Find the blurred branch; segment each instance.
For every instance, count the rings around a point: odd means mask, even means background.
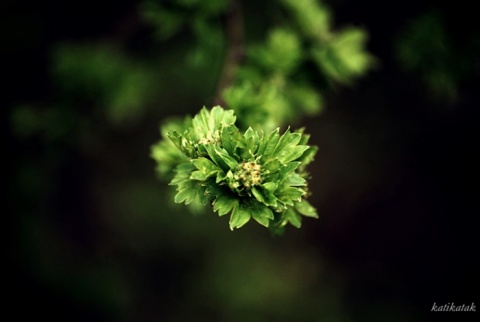
[[[224,101],[222,96],[222,92],[233,83],[236,69],[240,63],[244,56],[244,41],[243,18],[242,9],[239,0],[232,0],[230,3],[230,7],[227,13],[226,22],[227,51],[218,84],[214,100],[214,105],[224,105]]]

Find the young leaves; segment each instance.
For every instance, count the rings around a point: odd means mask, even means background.
[[[210,203],[219,216],[230,214],[229,225],[231,229],[240,228],[252,219],[276,233],[289,223],[300,228],[301,216],[316,217],[315,209],[305,200],[307,193],[307,186],[305,166],[312,161],[316,149],[307,145],[308,137],[301,131],[292,133],[289,129],[281,135],[278,129],[266,134],[248,128],[243,134],[235,125],[235,116],[232,110],[225,110],[217,106],[208,111],[205,107],[192,119],[186,123],[183,129],[177,127],[168,136],[171,140],[171,147],[176,147],[183,155],[175,170],[175,174],[171,182],[176,188],[175,202],[188,204],[198,199],[205,204]],[[161,142],[161,147],[167,143]]]

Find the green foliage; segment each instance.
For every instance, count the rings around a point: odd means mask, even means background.
[[[239,126],[244,129],[250,126],[256,129],[272,130],[278,126],[286,125],[290,122],[298,120],[303,114],[313,115],[318,113],[321,109],[322,103],[320,94],[306,77],[301,75],[293,82],[292,77],[296,77],[305,59],[300,37],[290,29],[276,28],[271,31],[265,44],[253,46],[247,54],[248,62],[238,69],[234,84],[223,91],[223,97],[227,105],[235,110],[239,117]]]
[[[156,35],[159,39],[163,40],[171,37],[180,31],[182,27],[186,25],[196,33],[199,32],[200,25],[208,23],[210,18],[217,16],[227,9],[228,0],[212,0],[208,1],[194,0],[178,0],[167,3],[163,1],[157,1],[151,0],[145,1],[142,5],[142,12],[143,16],[151,25],[155,26]]]
[[[270,8],[280,14],[264,32],[267,38],[259,43],[247,43],[245,47],[246,57],[235,71],[226,88],[222,88],[221,95],[226,105],[234,110],[238,116],[238,126],[245,131],[248,127],[267,131],[296,122],[305,115],[315,115],[323,111],[323,94],[336,84],[345,85],[352,84],[356,78],[364,75],[374,65],[375,60],[365,49],[367,34],[364,30],[352,27],[338,31],[333,29],[333,18],[331,12],[323,2],[312,0],[279,0],[269,3]],[[183,29],[191,30],[200,46],[191,55],[198,64],[216,48],[224,43],[223,38],[227,37],[227,42],[233,44],[243,39],[228,39],[232,37],[244,38],[238,35],[229,35],[228,27],[220,25],[222,20],[229,20],[238,8],[233,5],[229,6],[227,0],[205,1],[192,1],[174,0],[166,4],[156,1],[145,2],[144,17],[154,27],[160,39],[170,38]],[[235,21],[235,30],[243,30],[249,20]],[[316,65],[317,69],[313,72],[305,66]],[[227,60],[226,64],[239,65]],[[235,4],[241,6],[240,1]]]
[[[441,16],[437,13],[429,13],[419,18],[410,25],[409,30],[403,34],[400,41],[397,46],[397,56],[400,61],[407,70],[416,71],[421,73],[426,84],[431,90],[447,97],[453,98],[456,94],[456,83],[455,78],[457,78],[455,70],[458,63],[457,58],[453,58],[452,47],[448,44],[449,40],[445,32]],[[448,60],[455,59],[455,62]]]
[[[183,128],[187,127],[191,120],[187,118],[184,123],[178,120],[171,120],[165,123],[160,129],[162,140],[152,147],[151,154],[152,158],[157,162],[157,166],[156,170],[160,177],[169,179],[173,178],[175,167],[181,162],[189,160],[175,145],[172,141],[168,139],[168,133],[177,132],[182,132]]]
[[[76,102],[92,101],[105,108],[105,116],[112,124],[119,125],[131,123],[138,119],[144,113],[143,109],[150,98],[152,92],[153,74],[147,68],[127,57],[114,48],[107,46],[98,46],[74,44],[64,44],[56,48],[53,54],[53,62],[52,71],[57,81],[57,85],[62,89],[61,93],[69,100]]]
[[[243,226],[252,218],[275,233],[281,233],[288,222],[298,228],[301,224],[301,215],[317,218],[316,210],[307,202],[308,191],[306,166],[311,162],[317,148],[307,145],[309,136],[300,131],[292,132],[288,130],[281,135],[278,128],[268,133],[250,128],[243,132],[235,125],[236,117],[233,110],[225,110],[217,105],[209,111],[205,107],[193,118],[187,118],[182,127],[177,123],[167,124],[162,131],[171,139],[171,143],[161,142],[153,147],[152,155],[158,161],[160,174],[170,173],[175,163],[174,176],[171,182],[176,188],[175,202],[189,204],[198,202],[204,205],[210,203],[219,216],[230,214],[230,226],[232,230]],[[174,152],[174,147],[183,154]]]
[[[365,31],[357,28],[348,28],[334,35],[324,44],[315,45],[312,49],[312,56],[319,69],[329,78],[343,84],[350,84],[355,78],[365,74],[368,69],[372,67],[374,60],[371,55],[365,52],[363,48],[367,39],[367,35]]]
[[[455,35],[448,29],[445,15],[432,9],[409,23],[400,35],[396,42],[396,48],[397,60],[405,70],[413,74],[419,75],[431,95],[437,98],[453,101],[457,99],[461,83],[475,74],[476,68],[480,51],[480,44],[478,34],[468,32],[471,30],[458,27],[462,34]]]
[[[321,2],[314,0],[279,0],[283,5],[290,10],[295,22],[302,33],[311,39],[329,39],[331,32],[331,28],[332,18],[329,9]]]
[[[208,55],[213,51],[223,46],[223,31],[220,22],[219,16],[225,12],[228,6],[229,0],[211,0],[207,1],[197,0],[177,0],[168,2],[157,0],[151,0],[143,2],[141,13],[146,22],[153,26],[158,40],[163,41],[171,38],[179,33],[183,30],[187,30],[195,36],[197,44],[196,48],[190,55],[190,62],[196,65],[200,65],[208,59]]]
[[[256,129],[273,129],[277,126],[290,124],[305,115],[315,115],[322,111],[323,103],[322,97],[324,92],[336,84],[348,85],[353,83],[355,79],[365,74],[374,65],[375,59],[364,49],[367,38],[366,32],[358,28],[351,27],[337,32],[332,27],[332,18],[329,10],[322,4],[312,0],[293,1],[283,0],[278,3],[286,12],[282,25],[272,27],[267,33],[267,38],[264,43],[253,45],[247,49],[247,60],[237,71],[233,85],[223,91],[223,97],[227,105],[235,110],[239,117],[239,126],[246,129],[250,126]],[[317,66],[316,73],[312,73],[306,66],[311,63]],[[318,79],[322,80],[324,87],[320,86]]]
[[[164,124],[161,130],[163,140],[152,148],[152,156],[157,162],[157,171],[161,177],[169,179],[176,188],[175,202],[189,205],[198,210],[201,204],[211,203],[214,211],[222,216],[230,213],[230,229],[239,228],[252,219],[278,233],[289,223],[296,227],[301,226],[301,216],[316,217],[316,210],[304,199],[308,194],[306,165],[313,160],[317,148],[307,145],[308,137],[303,131],[279,133],[278,127],[286,127],[307,115],[316,115],[323,109],[323,94],[333,86],[351,84],[373,66],[374,58],[364,50],[367,33],[359,28],[349,28],[339,31],[333,30],[331,12],[323,3],[312,0],[278,0],[270,4],[279,15],[264,32],[266,39],[260,42],[244,43],[247,20],[242,20],[239,1],[228,6],[226,1],[201,2],[175,0],[164,6],[152,1],[146,3],[144,15],[156,28],[160,39],[172,37],[183,28],[192,30],[204,55],[214,48],[207,43],[222,43],[220,36],[225,36],[228,46],[223,69],[229,79],[220,78],[218,94],[230,111],[216,107],[209,111],[203,109],[196,117]],[[217,23],[225,20],[225,29]]]

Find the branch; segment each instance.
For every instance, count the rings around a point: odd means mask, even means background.
[[[222,92],[233,83],[236,70],[244,56],[244,41],[243,16],[241,6],[239,0],[232,0],[230,3],[230,7],[227,14],[226,23],[227,51],[218,83],[214,100],[214,105],[224,105],[224,101],[222,97]]]

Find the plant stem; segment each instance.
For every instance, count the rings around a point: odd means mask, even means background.
[[[235,77],[235,73],[238,66],[243,59],[244,55],[244,39],[243,18],[242,9],[239,0],[230,0],[230,7],[227,13],[226,20],[227,51],[218,83],[214,100],[214,105],[224,105],[224,101],[222,95],[223,91],[233,83]]]

